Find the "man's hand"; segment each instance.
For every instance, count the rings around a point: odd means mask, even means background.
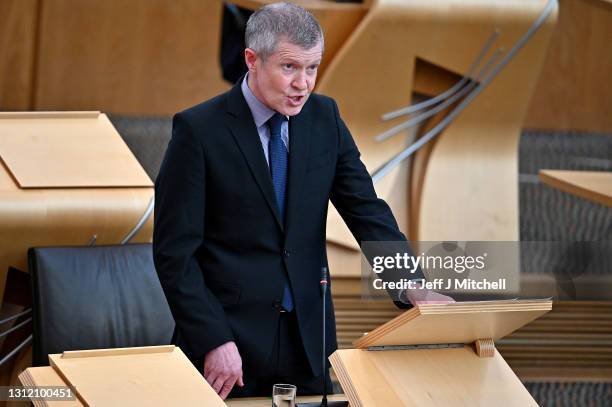
[[[453,303],[456,301],[454,299],[448,296],[430,290],[424,289],[406,289],[403,294],[408,301],[415,306],[423,304],[442,304]]]
[[[230,341],[208,352],[205,357],[204,364],[204,376],[207,381],[223,400],[226,398],[236,383],[240,387],[244,386],[243,380],[242,363],[241,357],[234,342]]]

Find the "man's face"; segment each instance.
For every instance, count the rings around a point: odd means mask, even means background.
[[[275,52],[263,61],[253,50],[246,48],[245,53],[246,62],[249,69],[249,87],[257,98],[271,109],[287,116],[298,115],[315,85],[318,67],[322,57],[322,46],[320,42],[315,46],[307,50],[284,40],[279,40]]]

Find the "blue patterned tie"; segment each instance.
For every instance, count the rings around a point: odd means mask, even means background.
[[[288,167],[288,151],[282,139],[281,134],[282,125],[286,118],[286,116],[276,113],[268,120],[268,124],[270,131],[270,138],[268,146],[268,154],[272,181],[281,220],[284,224],[285,214],[286,190]],[[288,281],[285,282],[282,304],[282,307],[288,311],[292,311],[294,306],[291,290]]]

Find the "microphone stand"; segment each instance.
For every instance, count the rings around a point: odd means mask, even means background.
[[[322,297],[322,351],[323,391],[321,403],[316,402],[308,403],[298,403],[297,407],[348,407],[348,401],[327,401],[327,394],[328,391],[327,386],[328,372],[326,360],[326,296],[328,281],[328,269],[324,265],[321,269],[321,274],[320,285]]]

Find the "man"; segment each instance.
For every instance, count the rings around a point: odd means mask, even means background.
[[[358,241],[405,241],[386,202],[377,198],[369,175],[359,157],[359,152],[332,99],[312,93],[324,47],[322,30],[312,15],[298,6],[281,3],[269,5],[255,12],[247,22],[245,58],[249,73],[231,91],[177,114],[173,121],[173,134],[156,183],[154,246],[155,264],[176,323],[174,339],[222,398],[270,394],[272,383],[285,382],[296,384],[301,394],[318,394],[322,391],[321,301],[319,289],[320,269],[327,265],[325,231],[328,200],[333,203]],[[327,310],[327,356],[336,349],[335,322],[330,295],[325,298]],[[450,299],[435,293],[421,291],[410,294],[409,301]]]

